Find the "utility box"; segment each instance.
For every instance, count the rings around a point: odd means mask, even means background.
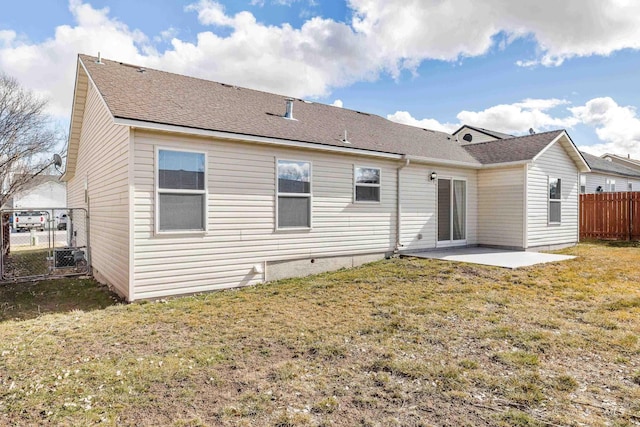
[[[68,248],[63,248],[59,249],[54,249],[54,263],[55,268],[61,268],[74,267],[75,263],[73,250]]]

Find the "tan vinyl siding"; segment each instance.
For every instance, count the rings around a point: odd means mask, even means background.
[[[135,187],[134,226],[135,230],[134,267],[134,299],[149,298],[255,284],[264,280],[264,273],[254,273],[254,265],[270,261],[388,252],[394,249],[395,241],[396,187],[397,162],[297,149],[275,148],[261,145],[139,131],[135,131],[134,179]],[[154,232],[155,210],[155,147],[201,151],[207,153],[208,212],[208,232],[199,234],[163,235]],[[299,231],[275,231],[275,159],[307,161],[312,162],[312,229]],[[381,203],[353,203],[353,165],[381,168]]]
[[[437,166],[418,164],[413,164],[401,170],[401,251],[418,250],[435,248],[437,244],[437,213],[436,181],[429,181],[429,174],[435,170],[439,178],[455,178],[466,179],[467,183],[467,244],[477,244],[477,172],[473,170],[454,169]]]
[[[478,172],[478,243],[485,245],[492,245],[519,248],[523,248],[524,230],[524,186],[525,170],[523,166],[502,169],[486,169]]]
[[[527,185],[528,189],[528,213],[527,217],[528,231],[528,247],[533,248],[540,246],[568,244],[578,242],[578,198],[579,190],[578,171],[573,161],[569,156],[559,141],[553,145],[536,160],[533,164],[529,165]],[[561,189],[562,208],[561,215],[561,224],[548,224],[548,181],[549,177],[562,179]]]
[[[115,287],[120,294],[128,297],[129,281],[129,196],[128,177],[129,127],[114,125],[113,120],[93,85],[89,84],[80,135],[77,164],[74,176],[67,184],[68,194],[68,206],[72,208],[88,208],[90,217],[90,238],[92,266],[96,275]],[[85,204],[85,181],[88,189],[89,205]]]

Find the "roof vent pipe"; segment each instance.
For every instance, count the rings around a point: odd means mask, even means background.
[[[95,61],[97,65],[98,64],[103,64],[103,62],[101,60],[101,54],[102,53],[98,52],[97,60]]]
[[[347,144],[351,144],[351,143],[348,139],[347,135],[347,131],[345,128],[344,134],[344,138],[342,140],[343,143]]]
[[[285,115],[284,117],[288,119],[293,119],[293,101],[295,101],[291,98],[287,98],[285,99],[286,103],[286,110]]]

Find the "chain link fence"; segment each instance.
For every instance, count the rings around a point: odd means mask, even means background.
[[[2,221],[1,234],[0,263],[1,281],[17,281],[41,278],[88,274],[90,270],[90,264],[88,226],[88,217],[86,209],[76,209],[45,208],[25,210],[0,210]]]

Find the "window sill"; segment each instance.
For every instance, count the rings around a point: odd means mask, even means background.
[[[179,231],[155,231],[155,236],[160,237],[173,237],[177,236],[178,237],[182,236],[189,237],[205,236],[209,233],[205,230],[195,230],[191,231],[187,230],[181,230]]]
[[[312,230],[312,227],[286,227],[284,228],[276,228],[275,227],[274,232],[279,233],[300,232],[307,232]]]
[[[354,201],[353,204],[373,205],[377,205],[381,204],[381,201]]]

